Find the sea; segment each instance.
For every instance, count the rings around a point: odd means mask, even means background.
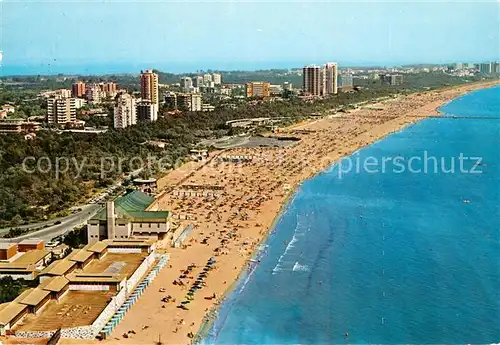
[[[8,63],[0,64],[0,77],[15,76],[34,76],[41,75],[45,76],[54,75],[110,75],[133,74],[139,74],[141,70],[153,68],[170,73],[193,73],[204,70],[234,71],[238,70],[243,71],[250,71],[276,69],[284,69],[295,68],[302,65],[301,61],[279,62],[266,61],[260,62],[218,61],[201,63],[198,61],[188,62],[153,62],[135,63],[119,62],[113,61],[108,63],[88,62],[83,64],[79,63],[61,63],[56,60],[51,63],[47,62],[38,64],[16,64]]]
[[[255,258],[261,262],[246,270],[221,308],[208,336],[203,339],[203,344],[333,344],[356,343],[405,344],[487,344],[500,343],[500,86],[473,92],[442,106],[443,117],[423,120],[358,151],[350,157],[353,168],[347,172],[349,166],[345,160],[335,164],[322,173],[304,182],[289,201],[276,221],[271,234]],[[393,158],[383,167],[382,158]],[[362,166],[356,169],[357,160]]]

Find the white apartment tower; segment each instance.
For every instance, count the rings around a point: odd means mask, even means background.
[[[133,125],[137,123],[136,107],[136,102],[135,98],[131,95],[127,93],[122,93],[116,97],[114,109],[114,128],[125,128],[129,126]]]
[[[185,92],[189,92],[193,86],[193,81],[191,77],[188,77],[186,76],[181,78],[181,86]]]
[[[207,73],[208,74],[204,74],[203,76],[203,80],[205,84],[206,85],[207,85],[214,80],[212,80],[212,75]]]
[[[76,107],[74,98],[49,98],[47,101],[47,119],[48,123],[53,124],[63,124],[77,120],[76,119]]]
[[[203,76],[196,76],[192,79],[193,85],[194,87],[198,87],[199,89],[199,87],[204,86]]]
[[[213,73],[212,75],[214,84],[217,85],[221,85],[222,83],[222,81],[221,74],[217,73]]]

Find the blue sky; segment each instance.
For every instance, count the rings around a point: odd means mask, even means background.
[[[55,65],[118,64],[160,65],[165,66],[180,64],[216,68],[252,64],[272,66],[277,63],[321,63],[327,61],[337,61],[342,64],[386,64],[491,60],[499,59],[500,49],[500,1],[482,2],[430,2],[366,1],[362,2],[254,1],[189,1],[44,1],[0,0],[1,12],[0,49],[3,53],[3,65],[34,65],[51,63]]]

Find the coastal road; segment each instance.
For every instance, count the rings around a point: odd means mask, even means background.
[[[39,238],[49,242],[52,238],[70,231],[75,227],[82,225],[104,207],[99,204],[89,204],[81,207],[82,210],[78,212],[65,217],[37,223],[20,226],[18,228],[29,229],[33,229],[48,226],[42,229],[11,239],[0,239],[0,241],[12,241],[17,242],[29,238]],[[0,234],[6,234],[11,228],[0,229]],[[55,224],[56,221],[59,224]]]
[[[95,203],[89,204],[79,207],[73,207],[73,209],[78,208],[82,210],[68,216],[31,224],[16,226],[16,228],[26,229],[30,229],[34,231],[15,238],[0,238],[0,242],[18,242],[24,239],[33,238],[40,238],[47,242],[48,241],[55,237],[73,230],[73,228],[82,226],[91,218],[105,207],[97,202],[103,202],[107,200],[117,188],[121,186],[125,179],[137,176],[144,168],[139,168],[118,181],[113,186],[109,187],[103,192],[93,197]],[[0,235],[8,233],[12,227],[0,229]]]

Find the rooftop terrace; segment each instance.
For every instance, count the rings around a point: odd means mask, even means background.
[[[30,313],[23,321],[20,325],[16,326],[16,330],[25,331],[46,331],[60,328],[68,328],[89,325],[97,318],[114,294],[110,292],[92,291],[70,291],[58,302],[54,300],[49,301],[42,313],[37,316]]]

